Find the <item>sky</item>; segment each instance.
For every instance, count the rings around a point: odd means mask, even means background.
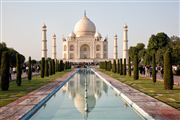
[[[81,19],[83,15],[85,10],[88,17],[94,22],[96,26],[96,30],[101,33],[103,37],[108,36],[108,54],[109,58],[113,58],[113,46],[114,34],[118,34],[118,56],[122,58],[123,42],[123,25],[126,24],[128,25],[128,46],[134,46],[138,43],[143,43],[147,46],[150,36],[159,32],[164,32],[170,37],[174,35],[180,37],[180,9],[179,11],[180,4],[180,0],[116,0],[112,1],[108,0],[83,1],[77,0],[66,1],[58,0],[1,0],[1,12],[0,10],[1,16],[0,20],[1,24],[0,28],[1,28],[0,36],[1,40],[7,44],[7,46],[13,48],[22,54],[26,57],[27,60],[30,55],[32,59],[41,60],[41,28],[44,22],[47,26],[47,36],[48,56],[51,57],[51,42],[52,34],[55,33],[57,37],[57,58],[60,59],[62,58],[62,36],[67,37],[69,33],[73,31],[75,24]]]

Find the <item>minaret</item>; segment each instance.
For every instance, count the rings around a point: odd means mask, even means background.
[[[52,59],[54,59],[55,61],[56,57],[56,36],[57,35],[53,34],[52,39]]]
[[[47,42],[46,33],[47,29],[45,28],[47,28],[45,24],[42,26],[42,53],[41,57],[43,58],[43,56],[46,60],[47,56]]]
[[[117,35],[115,33],[114,40],[114,59],[118,59],[117,46]]]
[[[123,61],[126,57],[126,63],[129,63],[127,62],[128,60],[128,27],[125,23],[124,28],[124,30],[123,35],[124,33],[123,38],[124,36],[123,41]]]

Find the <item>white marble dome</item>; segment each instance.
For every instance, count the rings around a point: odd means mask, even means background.
[[[94,23],[86,16],[86,13],[76,24],[74,28],[74,33],[75,33],[77,37],[84,36],[91,36],[92,35],[93,37],[96,31],[96,27]]]

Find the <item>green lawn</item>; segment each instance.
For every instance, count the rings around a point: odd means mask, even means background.
[[[164,87],[163,82],[159,81],[158,81],[154,84],[152,80],[150,79],[140,77],[140,79],[138,80],[133,80],[133,77],[125,76],[113,73],[113,72],[103,70],[99,69],[102,72],[122,82],[140,91],[157,99],[168,104],[173,107],[177,109],[180,109],[180,86],[174,85],[174,89],[172,90],[165,90]]]
[[[20,97],[21,97],[38,88],[46,84],[51,82],[56,79],[61,77],[68,72],[72,71],[71,70],[67,70],[62,72],[57,72],[56,74],[49,77],[42,78],[39,76],[33,76],[32,80],[31,81],[27,80],[27,78],[22,80],[22,84],[21,86],[17,86],[15,81],[10,82],[10,86],[8,91],[1,91],[0,89],[0,107],[4,106],[13,101],[14,101]]]

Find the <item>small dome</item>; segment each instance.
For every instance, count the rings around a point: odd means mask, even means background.
[[[66,40],[63,36],[62,39],[63,41],[67,41]]]
[[[76,24],[74,28],[74,31],[75,33],[78,37],[81,36],[94,35],[96,31],[96,29],[95,25],[86,15],[86,13]]]
[[[128,28],[128,25],[126,24],[125,23],[124,28]]]
[[[54,32],[53,37],[56,37],[56,34]]]
[[[76,35],[74,32],[72,32],[67,36],[72,38],[73,36],[73,38],[77,36]]]
[[[102,37],[100,33],[98,32],[96,32],[94,36],[96,38],[101,38]]]
[[[42,27],[43,28],[47,28],[47,27],[44,23]]]

